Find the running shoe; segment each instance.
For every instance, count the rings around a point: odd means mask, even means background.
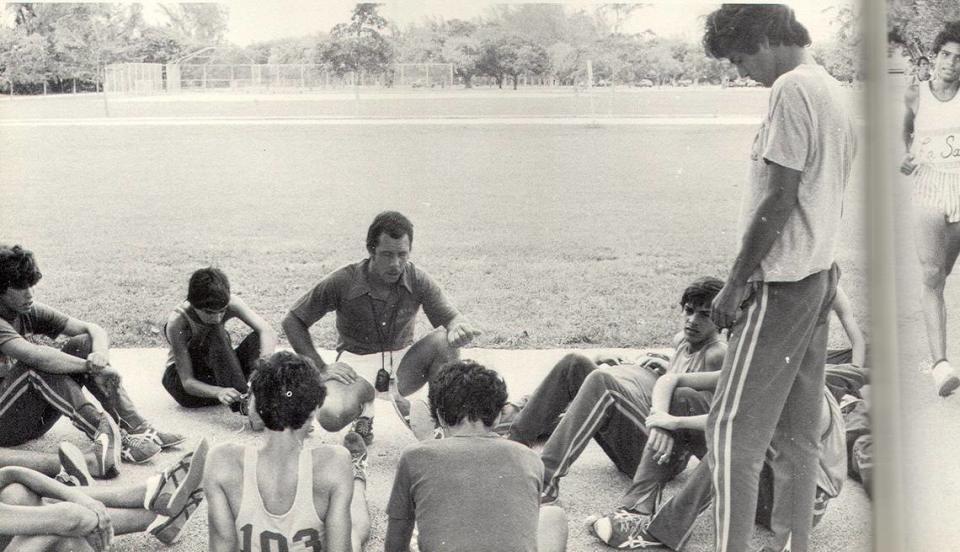
[[[669,548],[651,536],[647,531],[651,517],[621,510],[600,518],[591,525],[590,530],[600,540],[613,548],[629,550],[661,550]]]
[[[117,476],[121,458],[121,430],[108,414],[103,413],[96,432],[93,438],[93,443],[91,451],[94,456],[94,463],[93,476],[100,478],[113,478]]]
[[[190,494],[182,509],[172,516],[159,516],[148,526],[146,530],[164,544],[175,544],[180,538],[187,522],[194,512],[202,502],[204,497],[202,489],[197,489]]]
[[[206,439],[202,439],[194,450],[183,455],[178,461],[147,480],[144,505],[146,509],[164,516],[171,516],[182,509],[194,491],[201,487],[206,455],[209,449],[209,445]]]
[[[161,431],[152,426],[149,422],[144,421],[139,427],[129,432],[130,437],[139,437],[151,440],[162,449],[179,445],[185,441],[185,437],[179,434]]]
[[[61,472],[54,478],[67,486],[90,486],[93,482],[92,476],[87,465],[86,459],[81,451],[74,445],[68,442],[61,442],[58,449],[58,454],[61,466]]]
[[[351,430],[361,436],[366,446],[371,446],[374,440],[374,435],[372,427],[373,425],[373,418],[371,417],[361,416],[356,419]]]
[[[368,457],[366,444],[362,436],[352,430],[344,436],[343,446],[350,452],[353,466],[353,478],[366,482],[367,474],[366,475]]]
[[[161,447],[150,438],[142,434],[133,435],[121,429],[121,456],[122,460],[129,463],[140,464],[149,461],[161,452]]]

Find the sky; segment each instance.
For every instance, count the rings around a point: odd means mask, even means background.
[[[230,0],[224,2],[230,9],[228,40],[236,45],[245,46],[251,43],[278,38],[302,36],[320,31],[328,31],[337,23],[348,21],[354,0]],[[661,36],[697,39],[701,30],[700,16],[705,15],[717,7],[720,2],[674,0],[669,2],[659,1],[635,11],[624,26],[623,32],[632,33],[649,29]],[[470,19],[484,14],[487,7],[496,3],[465,0],[385,0],[379,13],[403,27],[412,23],[421,23],[425,18]],[[851,0],[800,0],[787,3],[794,7],[798,18],[810,31],[814,42],[832,35],[831,25],[833,9],[837,4],[847,4]],[[601,3],[582,0],[566,0],[562,2],[573,10],[584,8],[590,13]],[[163,21],[154,2],[143,2],[148,18]],[[508,1],[499,3],[522,3]]]

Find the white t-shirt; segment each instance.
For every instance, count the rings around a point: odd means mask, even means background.
[[[750,281],[783,282],[799,281],[812,274],[830,268],[834,261],[834,254],[843,207],[843,195],[850,173],[857,146],[853,121],[845,105],[840,84],[819,65],[803,64],[779,77],[772,86],[767,115],[757,134],[752,148],[749,187],[743,197],[740,220],[740,236],[744,234],[762,199],[766,188],[770,162],[802,172],[797,206],[790,215],[780,235],[762,261],[759,269],[751,276]]]

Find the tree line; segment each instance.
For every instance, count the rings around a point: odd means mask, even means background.
[[[516,88],[522,77],[553,85],[579,85],[587,82],[588,61],[594,84],[654,84],[702,82],[720,83],[738,76],[729,63],[707,58],[699,41],[657,35],[652,31],[624,33],[626,22],[643,17],[644,4],[624,3],[603,4],[591,9],[572,9],[561,4],[494,4],[481,16],[470,20],[430,18],[402,27],[380,15],[378,3],[357,3],[347,21],[307,36],[283,38],[240,47],[227,44],[224,37],[229,27],[229,9],[223,5],[206,3],[160,4],[165,22],[148,24],[140,4],[8,3],[14,26],[0,28],[0,89],[21,94],[52,91],[100,90],[105,65],[124,62],[171,63],[205,47],[214,46],[217,63],[317,64],[340,76],[350,73],[386,74],[394,63],[450,63],[459,83],[469,88],[480,79]],[[814,55],[837,78],[850,81],[861,77],[859,18],[852,7],[837,9],[834,37],[814,47]]]

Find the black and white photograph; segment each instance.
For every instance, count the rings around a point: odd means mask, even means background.
[[[960,103],[960,7],[954,1],[887,0],[886,74],[868,72],[864,10],[882,9],[853,0],[798,0],[782,4],[690,2],[557,2],[227,0],[220,2],[0,2],[0,551],[597,551],[612,550],[864,552],[875,549],[873,504],[885,435],[874,435],[873,407],[900,420],[905,550],[948,550],[960,532],[950,518],[960,504],[955,451],[960,449],[960,357],[955,359],[960,288],[948,278],[960,248]],[[873,332],[870,210],[869,152],[880,150],[895,190],[896,336]],[[897,357],[877,360],[901,397],[895,414],[873,399],[874,343],[896,343]],[[887,119],[868,112],[866,96],[874,85],[888,93]],[[873,125],[884,125],[890,143],[872,141]]]

